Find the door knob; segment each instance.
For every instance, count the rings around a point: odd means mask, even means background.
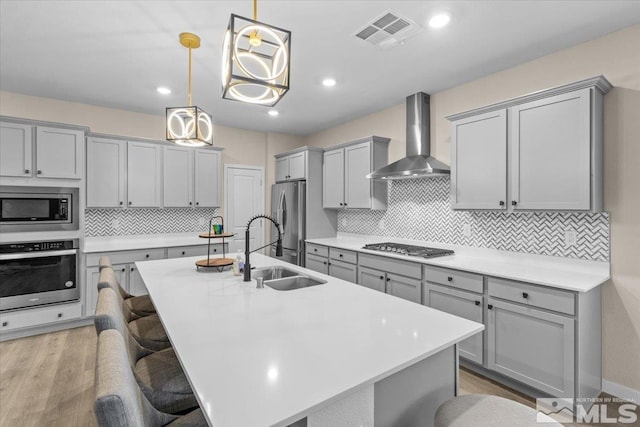
[[[499,200],[499,205],[502,206],[506,205],[505,204],[505,202],[501,200],[500,202]]]
[[[475,303],[476,306],[478,306],[482,303],[480,301],[476,300]]]
[[[493,309],[493,305],[491,304],[489,304],[488,307],[489,310],[492,310]]]
[[[42,171],[41,170],[37,170],[37,174],[40,175],[42,174]]]
[[[25,169],[24,173],[27,174],[31,173],[30,172],[30,170],[29,169]]]
[[[517,204],[517,201],[513,200],[512,202],[511,200],[511,205],[514,206],[518,205]]]
[[[526,299],[527,299],[529,295],[527,294],[529,293],[523,292],[522,295],[523,298]]]
[[[453,281],[453,277],[449,276],[448,275],[447,279],[450,283],[451,282]]]
[[[380,278],[379,276],[380,280],[384,280],[384,276],[380,276]]]

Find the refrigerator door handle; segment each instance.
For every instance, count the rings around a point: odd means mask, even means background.
[[[287,216],[287,209],[286,196],[284,191],[282,192],[281,213],[281,227],[282,235],[285,235]]]

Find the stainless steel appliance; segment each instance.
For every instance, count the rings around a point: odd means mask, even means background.
[[[283,256],[278,259],[297,265],[304,266],[305,259],[304,254],[304,243],[306,236],[306,181],[295,181],[293,182],[276,183],[272,187],[271,203],[272,217],[281,225],[282,231],[282,236]],[[278,237],[277,231],[273,225],[271,227],[271,241],[276,241]],[[275,257],[276,250],[275,246],[271,247],[270,256]]]
[[[14,243],[0,245],[0,311],[75,300],[79,300],[80,294],[78,283],[78,239],[74,240]]]
[[[50,231],[65,230],[78,230],[78,225],[78,188],[45,187],[1,186],[0,191],[0,232]]]
[[[452,250],[402,244],[385,242],[385,243],[366,244],[362,249],[394,253],[401,255],[429,258],[442,256],[453,255],[454,251]]]

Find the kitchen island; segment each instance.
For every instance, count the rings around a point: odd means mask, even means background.
[[[300,425],[317,426],[353,425],[371,426],[412,425],[432,426],[434,412],[438,405],[457,393],[457,343],[483,330],[483,325],[282,262],[259,254],[251,254],[251,264],[255,267],[284,265],[327,282],[321,285],[289,291],[278,291],[267,287],[257,290],[255,281],[247,282],[229,272],[196,272],[195,258],[185,258],[137,262],[137,266],[174,348],[209,423],[217,427],[238,426],[286,426],[305,418]]]

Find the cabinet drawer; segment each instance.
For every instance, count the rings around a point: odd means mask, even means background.
[[[358,258],[359,266],[362,266],[397,274],[421,280],[422,278],[422,264],[401,260],[393,257],[372,255],[370,254],[360,253]]]
[[[483,276],[481,275],[442,268],[429,266],[425,266],[425,279],[430,282],[450,286],[456,288],[478,293],[483,293]]]
[[[358,263],[357,262],[357,253],[353,251],[346,250],[335,248],[329,248],[329,257],[335,260],[342,261],[354,264]]]
[[[329,248],[326,246],[318,245],[310,243],[307,243],[306,247],[306,251],[308,254],[319,255],[317,256],[328,257],[329,255]]]
[[[197,246],[193,246],[173,247],[167,248],[167,258],[191,257],[194,256],[207,256],[207,245],[199,245]],[[210,254],[213,255],[222,254],[222,244],[211,244]]]
[[[357,281],[357,269],[356,265],[340,261],[333,260],[329,262],[329,275],[349,282],[356,283]]]
[[[165,257],[165,252],[164,247],[144,250],[124,251],[97,253],[87,254],[87,266],[97,266],[100,256],[109,256],[111,260],[112,264],[118,264],[129,263],[138,261],[164,259]]]
[[[528,284],[496,278],[488,278],[488,294],[491,296],[531,306],[573,315],[575,312],[575,298],[572,292]]]
[[[66,304],[36,308],[7,313],[0,315],[0,331],[8,331],[23,328],[60,322],[80,318],[82,315],[82,307],[81,303],[75,303],[73,304]]]

